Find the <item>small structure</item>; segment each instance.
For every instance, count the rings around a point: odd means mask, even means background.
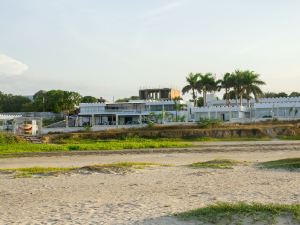
[[[152,88],[150,89],[140,89],[139,92],[139,96],[141,100],[172,100],[178,97],[181,97],[181,93],[179,90],[171,88]]]
[[[41,134],[42,126],[42,120],[41,118],[29,117],[18,117],[13,120],[13,132],[18,135],[27,135],[34,136],[39,135]]]
[[[21,117],[22,117],[21,115],[9,114],[0,114],[0,131],[11,131],[12,133],[13,129],[13,123],[14,119]]]

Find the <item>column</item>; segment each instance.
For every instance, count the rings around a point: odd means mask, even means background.
[[[118,128],[119,121],[119,117],[117,113],[116,115],[116,125]]]

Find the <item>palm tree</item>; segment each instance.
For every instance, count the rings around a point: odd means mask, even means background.
[[[233,81],[234,77],[231,73],[226,73],[221,81],[221,88],[224,88],[225,90],[224,99],[226,99],[226,105],[229,106],[230,104],[230,99],[229,101],[230,97],[229,92],[230,90],[234,85]]]
[[[252,93],[255,99],[257,103],[258,101],[258,97],[262,95],[263,95],[263,91],[261,90],[259,86],[265,84],[265,82],[259,79],[259,77],[260,75],[255,73],[254,71],[250,71],[246,70],[248,71],[244,71],[243,84],[243,88],[245,91],[247,98],[247,103],[249,107],[250,105],[250,100],[251,96],[250,96]]]
[[[243,97],[246,96],[248,105],[249,107],[250,102],[251,94],[253,94],[257,102],[259,96],[263,94],[263,93],[259,86],[264,84],[266,83],[259,79],[260,75],[255,73],[254,71],[250,71],[248,70],[244,71],[236,70],[232,75],[232,83],[235,94],[236,99],[236,103],[238,106],[238,98],[240,102],[240,106],[242,106],[243,101]]]
[[[182,89],[182,93],[185,94],[191,91],[192,93],[192,97],[194,104],[194,106],[196,106],[197,96],[197,89],[198,79],[198,75],[196,74],[190,73],[186,78],[187,85]]]
[[[175,121],[178,122],[178,111],[182,110],[183,106],[184,105],[180,104],[180,100],[182,100],[182,98],[180,97],[177,97],[173,98],[173,99],[175,106],[175,110],[176,114],[175,117]]]
[[[221,81],[219,80],[215,80],[215,79],[211,73],[210,73],[203,74],[198,74],[199,78],[199,80],[197,84],[197,89],[199,92],[203,91],[203,96],[204,106],[207,106],[207,93],[210,92],[216,91],[220,89],[220,87],[219,85]]]

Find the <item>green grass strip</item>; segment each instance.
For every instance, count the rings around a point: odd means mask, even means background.
[[[294,170],[300,170],[300,158],[289,158],[285,159],[277,160],[273,161],[269,161],[261,163],[260,163],[257,165],[261,168],[272,169],[284,169],[293,171]]]
[[[173,148],[190,147],[194,146],[190,143],[177,141],[157,140],[154,140],[148,139],[150,140],[127,140],[121,141],[123,140],[109,141],[102,141],[90,143],[66,144],[32,144],[26,143],[18,144],[0,145],[0,156],[3,155],[23,153],[29,153],[52,152],[60,152],[75,151],[98,150],[112,150],[135,149],[160,148]]]
[[[176,214],[177,217],[184,220],[195,220],[208,223],[217,224],[242,224],[243,219],[252,219],[253,224],[257,221],[270,223],[273,224],[276,219],[281,216],[292,216],[296,222],[300,222],[300,204],[293,205],[271,204],[250,203],[252,204],[241,202],[238,203],[219,203],[198,209]],[[237,223],[232,223],[235,219]]]
[[[190,164],[189,166],[193,168],[207,168],[224,169],[232,169],[233,167],[234,166],[239,164],[241,162],[229,159],[214,159],[216,160],[212,160],[204,162],[198,162]]]

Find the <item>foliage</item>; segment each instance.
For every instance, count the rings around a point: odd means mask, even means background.
[[[219,120],[215,119],[202,119],[198,122],[198,126],[201,128],[214,128],[219,126],[223,123]]]
[[[120,163],[105,164],[101,164],[79,167],[36,167],[22,168],[18,168],[0,169],[0,172],[5,173],[13,173],[15,176],[15,178],[28,178],[32,177],[36,175],[54,175],[62,173],[71,172],[85,171],[100,172],[107,172],[109,171],[120,172],[121,169],[124,173],[124,171],[128,171],[134,169],[143,169],[147,167],[156,166],[170,166],[168,165],[160,164],[145,162],[118,162]]]
[[[217,159],[213,160],[204,162],[199,162],[190,164],[189,166],[193,168],[207,168],[224,169],[232,169],[232,166],[239,164],[239,162],[234,160],[228,159]]]
[[[25,112],[32,111],[33,107],[32,102],[29,98],[22,96],[9,94],[5,94],[1,92],[0,93],[0,112]]]
[[[64,111],[69,113],[74,112],[75,109],[79,104],[81,100],[81,96],[79,93],[60,90],[56,90],[44,91],[41,90],[36,93],[33,98],[34,100],[34,107],[36,111],[60,112],[64,112]]]
[[[300,97],[300,93],[298,92],[293,92],[288,96],[291,97]]]
[[[204,105],[204,101],[203,97],[198,97],[197,102],[197,106],[199,107],[203,107]]]
[[[35,175],[47,175],[60,173],[64,172],[68,172],[74,169],[74,167],[64,168],[66,167],[61,168],[53,167],[31,167],[29,168],[18,168],[4,169],[0,169],[0,172],[6,172],[15,173],[15,177],[18,178],[29,178]]]
[[[204,106],[207,106],[207,93],[209,92],[213,92],[219,90],[219,85],[221,82],[220,80],[216,80],[211,73],[209,73],[203,74],[199,73],[197,74],[199,78],[199,79],[197,83],[197,89],[199,92],[199,93],[203,92],[203,102]]]
[[[128,98],[121,98],[116,100],[115,102],[118,102],[116,103],[121,102],[129,102],[131,100],[138,100],[141,98],[138,96],[132,96]]]
[[[288,158],[286,159],[277,160],[273,161],[269,161],[257,164],[262,168],[273,169],[278,169],[295,170],[299,170],[300,168],[300,158]]]
[[[61,117],[56,117],[52,118],[43,118],[43,126],[45,127],[51,125],[51,124],[59,122],[63,120],[63,118]]]
[[[99,100],[95,97],[91,96],[85,96],[83,97],[82,97],[80,102],[83,103],[97,103],[98,101]]]
[[[196,220],[207,223],[216,224],[229,224],[235,220],[237,222],[234,224],[243,224],[243,220],[253,220],[249,223],[256,224],[256,221],[265,222],[269,224],[274,224],[277,218],[281,216],[291,215],[295,221],[300,222],[300,205],[298,204],[293,205],[271,204],[252,203],[250,204],[242,202],[237,203],[219,203],[205,207],[190,211],[177,214],[175,215],[178,217],[185,220]]]
[[[20,144],[0,145],[0,157],[11,154],[33,153],[44,152],[65,152],[75,150],[83,151],[94,150],[112,150],[133,149],[156,148],[166,148],[189,147],[193,145],[186,142],[181,141],[163,140],[147,139],[137,138],[132,139],[118,140],[94,141],[89,142],[85,143],[83,142],[76,143],[72,142],[68,144],[34,144],[24,143]]]
[[[184,94],[189,93],[187,92],[192,92],[192,97],[194,104],[194,106],[196,106],[197,94],[198,78],[199,78],[198,74],[196,74],[190,73],[186,78],[187,85],[183,87],[182,92]]]
[[[26,141],[21,138],[12,134],[1,132],[0,133],[0,145],[14,144],[19,143],[26,143],[24,142]]]

